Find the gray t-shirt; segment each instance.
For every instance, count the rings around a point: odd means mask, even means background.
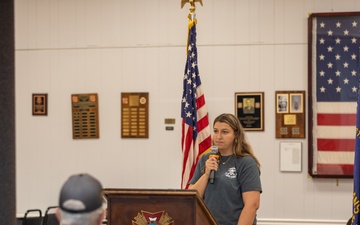
[[[215,180],[213,184],[208,183],[204,195],[204,200],[209,209],[219,224],[220,225],[236,225],[244,205],[242,197],[242,192],[253,191],[258,191],[262,192],[260,177],[260,172],[254,158],[250,156],[236,158],[234,154],[233,156],[222,157],[221,161],[220,160],[218,170],[215,174]],[[197,165],[193,176],[189,183],[191,184],[195,184],[197,180],[201,177],[205,168],[205,162],[209,157],[209,153],[203,155],[200,159]],[[256,225],[256,217],[253,224]],[[226,162],[225,165],[221,162]]]

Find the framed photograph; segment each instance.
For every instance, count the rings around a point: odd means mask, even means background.
[[[278,93],[277,92],[276,97],[277,113],[288,113],[289,111],[289,95],[286,93]]]
[[[244,129],[248,131],[264,131],[264,92],[236,92],[235,95],[235,113]]]
[[[358,87],[359,49],[360,45],[359,36],[360,12],[338,12],[334,13],[313,13],[308,18],[308,91],[307,100],[309,104],[308,109],[308,131],[309,135],[308,148],[308,172],[311,177],[316,178],[353,178],[354,164],[354,155],[357,99]]]
[[[303,101],[304,97],[302,93],[290,93],[290,113],[303,113]]]
[[[46,116],[48,112],[47,105],[48,107],[48,101],[47,94],[43,94],[45,93],[41,94],[32,94],[32,115],[37,116]]]

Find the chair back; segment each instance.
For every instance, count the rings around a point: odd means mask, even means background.
[[[57,206],[51,206],[46,209],[42,225],[59,225],[59,221],[57,219],[55,213],[55,209],[56,211]]]
[[[30,209],[25,212],[24,217],[22,221],[22,225],[42,225],[43,218],[42,217],[42,213],[40,209]]]

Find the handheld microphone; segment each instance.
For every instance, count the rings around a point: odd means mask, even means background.
[[[212,146],[211,149],[210,153],[209,158],[214,158],[218,160],[219,158],[218,151],[218,147],[216,146]],[[215,179],[215,170],[211,170],[210,173],[210,183],[213,184]]]

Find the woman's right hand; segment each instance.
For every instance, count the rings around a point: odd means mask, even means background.
[[[218,169],[218,159],[215,158],[217,157],[211,157],[211,155],[207,161],[206,159],[205,168],[205,173],[206,175],[210,175],[210,171],[212,170],[217,171]]]

